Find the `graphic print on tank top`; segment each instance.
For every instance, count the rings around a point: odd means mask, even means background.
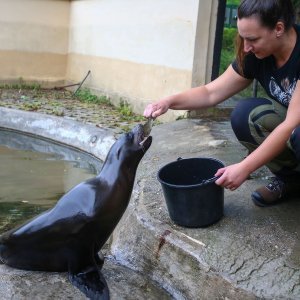
[[[272,96],[285,106],[288,106],[294,91],[296,87],[297,81],[295,77],[292,82],[287,78],[282,79],[280,87],[275,81],[274,77],[271,77],[269,85],[269,90]]]

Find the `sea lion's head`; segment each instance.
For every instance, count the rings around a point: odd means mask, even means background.
[[[149,128],[146,128],[146,125],[138,124],[130,131],[122,135],[116,142],[113,146],[110,151],[114,155],[108,155],[112,161],[116,159],[120,161],[125,162],[125,161],[129,163],[135,161],[138,163],[144,155],[151,145],[152,141],[152,137],[150,134]]]
[[[144,153],[148,150],[151,145],[152,141],[152,136],[150,136],[151,128],[145,124],[143,125],[139,124],[132,130],[136,136],[136,143],[138,143]]]
[[[131,146],[132,150],[135,151],[140,152],[144,154],[149,148],[152,142],[152,136],[150,136],[150,132],[149,128],[144,125],[140,124],[138,124],[129,132],[125,134],[125,139],[127,144]]]

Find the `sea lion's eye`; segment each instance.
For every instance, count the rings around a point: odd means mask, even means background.
[[[130,140],[132,140],[134,138],[134,134],[131,132],[130,131],[127,135]]]
[[[120,147],[117,151],[117,156],[116,154],[117,159],[119,159],[121,152],[122,149]]]

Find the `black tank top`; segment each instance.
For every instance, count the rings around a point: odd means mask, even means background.
[[[257,59],[253,53],[246,54],[243,70],[243,75],[239,72],[236,59],[232,64],[233,69],[239,74],[248,79],[257,79],[268,95],[275,100],[287,107],[288,106],[297,83],[300,78],[300,26],[296,25],[294,27],[297,33],[297,40],[293,51],[289,59],[282,67],[278,68],[276,66],[275,59],[272,55],[262,59]]]

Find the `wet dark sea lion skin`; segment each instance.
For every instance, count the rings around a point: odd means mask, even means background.
[[[120,137],[111,148],[99,174],[95,177],[79,184],[64,195],[53,208],[39,215],[28,222],[1,235],[0,240],[0,258],[3,263],[15,268],[29,270],[64,272],[68,271],[71,282],[92,299],[110,299],[105,279],[100,271],[104,261],[99,257],[98,253],[109,237],[120,220],[128,205],[131,195],[135,178],[136,170],[140,161],[151,144],[152,140],[150,135],[142,145],[141,142],[144,138],[143,125],[137,125],[132,131]]]

